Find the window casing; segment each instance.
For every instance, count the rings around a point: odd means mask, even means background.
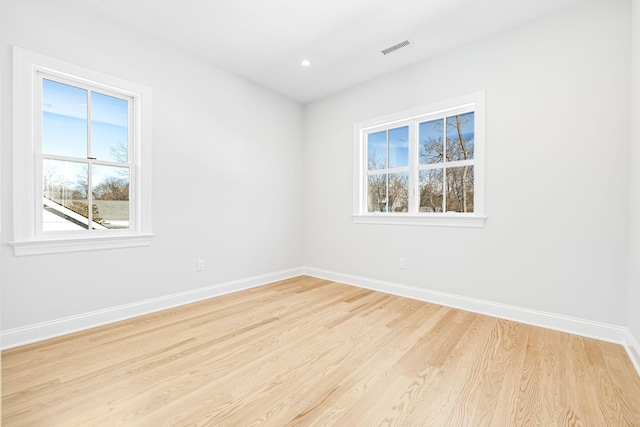
[[[14,47],[14,239],[12,243],[16,256],[149,245],[151,241],[150,188],[150,90],[142,86],[29,51]]]
[[[484,221],[484,93],[477,93],[444,102],[360,123],[354,126],[354,222],[361,223],[483,227]]]

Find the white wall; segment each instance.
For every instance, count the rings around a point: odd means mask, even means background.
[[[0,278],[2,289],[2,330],[8,330],[303,265],[617,325],[626,325],[640,338],[640,222],[640,180],[635,172],[629,180],[630,13],[628,0],[599,0],[476,43],[307,106],[303,107],[198,59],[104,22],[101,18],[64,6],[68,0],[1,0],[0,5],[1,145],[1,195]],[[148,248],[15,258],[12,252],[12,173],[12,133],[11,44],[37,51],[153,88],[153,197],[155,242]],[[481,229],[355,225],[351,222],[353,123],[477,91],[487,91],[486,203],[487,224]],[[631,168],[640,164],[640,141],[636,125]],[[636,74],[634,122],[638,123],[639,86]],[[196,273],[195,259],[205,258],[208,270]],[[638,0],[634,0],[634,24],[638,30]],[[407,269],[398,269],[398,257],[407,258]],[[631,211],[627,201],[631,182]],[[638,42],[633,55],[638,63]]]
[[[0,55],[2,82],[2,233],[1,237],[2,327],[6,330],[191,290],[220,283],[302,266],[302,225],[301,170],[302,106],[191,56],[104,22],[100,17],[78,10],[77,2],[38,0],[2,0],[0,7]],[[12,240],[12,173],[20,165],[12,165],[12,71],[11,48],[12,44],[151,87],[153,100],[153,226],[156,237],[151,247],[46,256],[14,257],[8,242]],[[206,259],[206,271],[196,272],[196,258]]]
[[[637,341],[640,342],[640,0],[632,0],[632,19],[633,33],[632,46],[632,83],[631,144],[630,215],[629,252],[629,273],[627,307],[627,325]],[[639,353],[640,358],[640,349],[636,349]]]
[[[629,52],[630,44],[629,1],[595,1],[492,37],[307,106],[305,110],[305,264],[311,267],[616,325],[626,325],[629,120]],[[482,229],[358,225],[352,224],[352,135],[353,123],[482,90],[486,90],[486,226]],[[405,256],[408,268],[399,270],[398,259]]]

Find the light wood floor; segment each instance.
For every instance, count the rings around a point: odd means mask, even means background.
[[[180,426],[191,425],[206,426],[391,426],[640,426],[640,380],[621,346],[307,277],[300,277],[4,352],[2,356],[2,420],[4,426]]]

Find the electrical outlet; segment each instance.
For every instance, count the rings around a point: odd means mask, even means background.
[[[197,262],[197,271],[204,271],[205,269],[205,263],[203,259],[198,259]]]
[[[400,258],[399,261],[399,268],[401,269],[405,269],[406,267],[406,259],[404,258]]]

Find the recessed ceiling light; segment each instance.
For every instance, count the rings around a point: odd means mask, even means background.
[[[304,67],[309,67],[311,64],[312,63],[308,60],[306,59],[301,61],[301,65]]]

